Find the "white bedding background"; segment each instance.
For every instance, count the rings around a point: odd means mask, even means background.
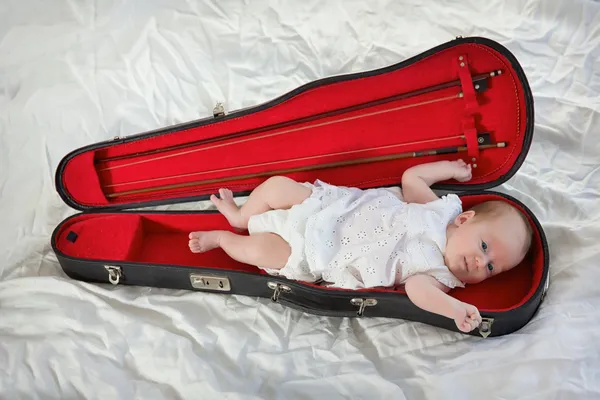
[[[0,399],[15,399],[595,399],[600,398],[600,169],[600,3],[580,0],[396,1],[304,1],[64,0],[0,0]],[[54,191],[54,171],[61,158],[72,149],[119,135],[127,135],[208,116],[217,100],[231,110],[267,101],[307,82],[328,76],[379,68],[400,61],[458,36],[487,36],[507,46],[522,63],[534,92],[536,126],[531,151],[517,175],[499,189],[524,201],[542,221],[550,245],[551,290],[534,320],[519,332],[496,339],[471,338],[418,323],[384,319],[344,319],[313,316],[253,298],[145,288],[92,285],[67,279],[49,245],[53,228],[72,212]],[[164,208],[193,208],[188,204]]]

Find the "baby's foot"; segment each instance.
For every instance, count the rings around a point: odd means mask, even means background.
[[[237,228],[245,228],[239,208],[236,204],[233,199],[233,195],[231,190],[222,188],[219,191],[220,198],[214,195],[211,195],[210,199],[216,207],[226,218],[232,227]]]
[[[219,247],[219,241],[220,231],[200,231],[196,232],[191,232],[189,236],[189,246],[190,250],[194,253],[200,253],[208,251],[213,249]]]

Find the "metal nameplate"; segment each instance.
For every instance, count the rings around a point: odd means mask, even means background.
[[[227,291],[231,290],[230,282],[228,278],[224,276],[207,275],[195,274],[190,274],[190,278],[191,284],[193,288],[206,290]]]

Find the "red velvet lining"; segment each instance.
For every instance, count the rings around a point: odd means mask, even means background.
[[[261,274],[265,272],[253,266],[237,262],[219,249],[200,254],[190,253],[188,246],[188,235],[191,230],[231,229],[223,216],[217,213],[193,213],[159,213],[151,214],[109,213],[83,214],[67,220],[58,231],[56,237],[56,248],[66,256],[79,259],[100,260],[110,263],[129,262],[143,263],[150,268],[152,264],[163,264],[196,267],[207,267],[221,270],[240,271]],[[475,285],[470,285],[466,288],[453,290],[450,295],[475,305],[482,311],[495,312],[505,311],[517,307],[531,297],[541,282],[544,264],[541,237],[536,229],[532,248],[527,258],[517,268]],[[462,196],[465,209],[485,200],[502,199],[494,195]],[[404,292],[399,288],[381,288],[374,290]],[[68,239],[71,231],[78,235],[74,243]]]
[[[463,134],[465,103],[463,97],[284,134],[258,140],[241,142],[250,138],[246,136],[230,140],[230,146],[212,147],[225,142],[212,143],[185,149],[109,162],[97,162],[104,158],[125,155],[228,134],[341,108],[458,79],[457,64],[459,55],[468,56],[469,74],[475,75],[499,69],[503,71],[502,75],[490,79],[488,90],[476,96],[479,105],[474,116],[474,126],[479,131],[490,131],[494,141],[509,141],[506,149],[484,150],[479,156],[473,179],[464,186],[497,180],[509,171],[521,152],[525,122],[524,94],[510,65],[500,54],[482,45],[464,44],[432,55],[402,69],[370,77],[318,86],[262,111],[224,121],[125,143],[110,144],[74,157],[66,163],[61,182],[69,196],[82,205],[97,206],[124,204],[128,202],[179,198],[216,192],[219,187],[226,186],[235,191],[249,191],[266,178],[249,179],[112,198],[107,198],[105,194],[149,187],[260,172],[401,152],[465,144],[461,139],[445,140],[441,138]],[[396,184],[400,181],[403,171],[411,165],[441,159],[466,158],[466,153],[445,156],[414,158],[286,175],[301,181],[313,181],[318,178],[333,184],[368,187]],[[458,93],[462,89],[455,87],[338,116],[308,123],[310,125],[437,99]],[[372,148],[377,150],[314,159],[288,162],[204,174],[188,175],[200,172]],[[101,169],[155,158],[200,148],[206,149],[177,156],[105,171]],[[384,149],[380,147],[439,138],[433,143]],[[142,182],[112,187],[106,186],[185,174],[189,176]],[[253,135],[254,137],[299,128],[293,126]]]

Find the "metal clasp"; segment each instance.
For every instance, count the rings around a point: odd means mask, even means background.
[[[543,300],[546,296],[547,292],[549,288],[550,282],[550,274],[548,273],[544,287],[541,299]]]
[[[359,310],[357,312],[357,316],[361,317],[364,313],[364,311],[365,307],[370,306],[374,306],[377,304],[377,300],[373,298],[354,298],[350,300],[351,304],[355,306],[359,306]]]
[[[109,276],[109,280],[113,285],[117,285],[119,282],[122,275],[121,268],[120,266],[105,265],[105,268],[108,272]]]
[[[221,102],[218,102],[213,109],[213,117],[218,117],[223,116],[225,115],[225,111],[224,106]]]
[[[289,293],[291,292],[291,288],[289,286],[275,282],[270,281],[267,284],[270,289],[274,290],[272,297],[271,295],[271,299],[273,302],[277,302],[281,293],[282,292]]]
[[[487,338],[491,333],[491,328],[494,321],[494,319],[492,318],[482,318],[482,321],[479,327],[479,333],[483,336],[481,337]]]
[[[230,282],[228,278],[224,276],[205,275],[195,274],[190,274],[190,279],[192,287],[199,289],[205,289],[221,291],[230,291],[231,289]]]

